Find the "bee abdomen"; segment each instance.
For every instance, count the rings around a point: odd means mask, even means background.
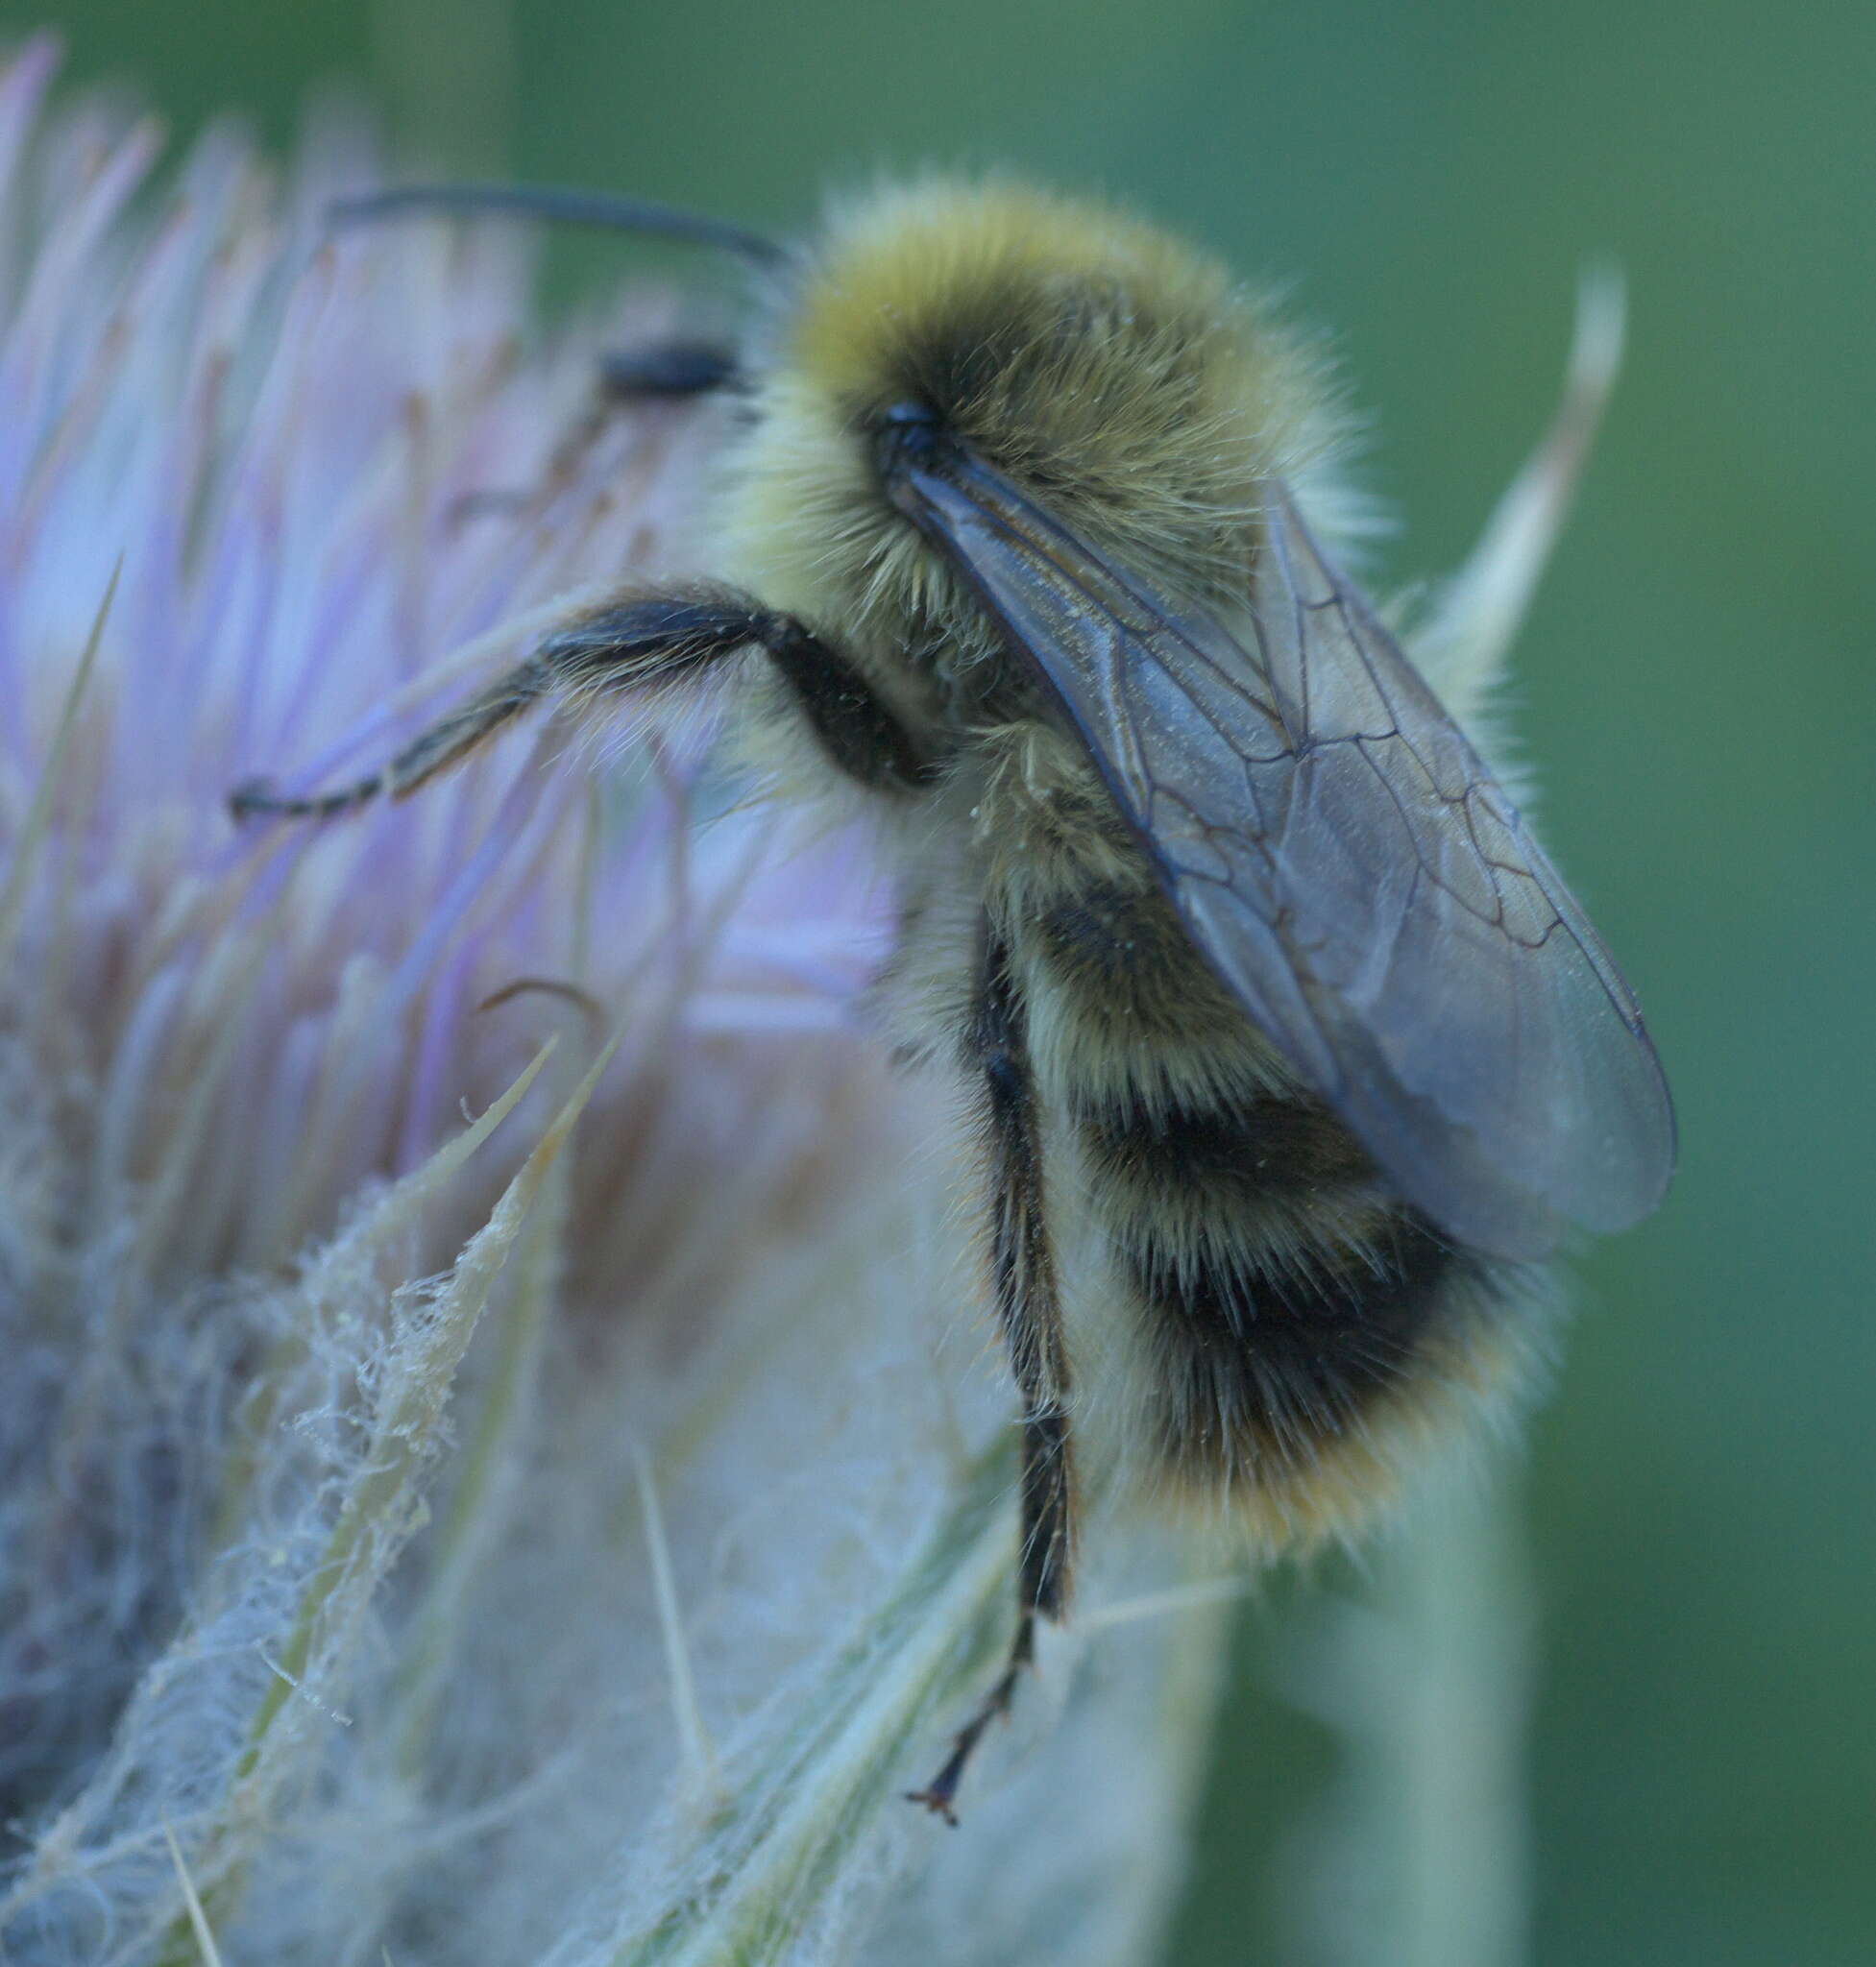
[[[1463,1349],[1483,1280],[1483,1266],[1378,1189],[1371,1161],[1330,1113],[1310,1102],[1266,1097],[1232,1102],[1109,1103],[1079,1123],[1084,1164],[1139,1319],[1152,1366],[1148,1451],[1177,1483],[1250,1500],[1268,1517],[1338,1519],[1325,1493],[1350,1486],[1350,1458],[1372,1460],[1370,1433],[1441,1374],[1440,1356]]]
[[[1409,1439],[1473,1417],[1516,1384],[1540,1352],[1543,1299],[1530,1275],[1457,1247],[1391,1193],[1370,1155],[1331,1110],[1298,1083],[1196,954],[1171,907],[1147,879],[1083,881],[1025,921],[1050,1097],[1075,1145],[1078,1176],[1142,1364],[1130,1408],[1152,1469],[1176,1492],[1226,1504],[1270,1548],[1349,1532],[1389,1497]]]
[[[1105,1178],[1130,1200],[1157,1211],[1170,1204],[1208,1217],[1229,1216],[1275,1202],[1352,1198],[1374,1187],[1373,1163],[1344,1129],[1317,1105],[1281,1096],[1144,1099],[1136,1094],[1091,1102],[1081,1115],[1084,1151]]]
[[[1463,1260],[1418,1224],[1403,1222],[1367,1252],[1338,1257],[1253,1246],[1190,1265],[1182,1251],[1149,1236],[1127,1252],[1127,1266],[1149,1320],[1162,1400],[1154,1432],[1156,1451],[1174,1472],[1202,1481],[1219,1476],[1279,1487],[1308,1469],[1406,1389]]]

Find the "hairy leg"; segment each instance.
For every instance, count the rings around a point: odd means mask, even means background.
[[[1022,1402],[1021,1518],[1017,1622],[1005,1670],[959,1735],[938,1775],[912,1799],[954,1822],[952,1800],[970,1759],[990,1722],[1008,1712],[1020,1677],[1033,1663],[1036,1618],[1060,1619],[1069,1600],[1074,1537],[1074,1488],[1067,1402],[1070,1382],[1055,1266],[1044,1211],[1039,1121],[1026,1041],[1026,1009],[1011,971],[1007,947],[986,925],[971,1045],[976,1065],[983,1075],[982,1134],[989,1180],[992,1275],[997,1311]]]
[[[383,794],[400,799],[462,760],[521,714],[547,698],[664,689],[695,680],[723,661],[754,646],[778,668],[833,765],[861,782],[884,789],[912,789],[931,769],[913,737],[844,653],[810,633],[792,617],[775,613],[728,589],[695,589],[676,594],[638,595],[603,605],[547,639],[527,660],[422,733],[378,772],[343,788],[308,796],[277,795],[265,781],[250,781],[230,795],[233,816],[329,817]]]

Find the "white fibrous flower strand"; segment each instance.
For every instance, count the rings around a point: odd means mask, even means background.
[[[979,1769],[957,1834],[906,1807],[1008,1642],[1013,1557],[1011,1409],[967,1235],[969,1181],[939,1086],[892,1075],[861,1003],[891,920],[864,836],[761,808],[704,769],[704,728],[621,711],[588,746],[544,716],[414,797],[319,825],[234,827],[227,795],[257,772],[292,790],[344,784],[607,586],[709,568],[687,527],[719,412],[668,405],[594,415],[597,355],[670,330],[670,299],[641,293],[550,337],[530,323],[525,255],[514,229],[414,224],[328,236],[325,206],[375,180],[366,144],[327,132],[280,178],[235,139],[211,134],[163,182],[155,132],[108,107],[46,110],[56,54],[38,41],[0,68],[0,1954],[15,1963],[297,1962],[1134,1961],[1151,1953],[1176,1879],[1217,1654],[1218,1610],[1167,1613],[1190,1560],[1177,1541],[1095,1554],[1088,1597],[1157,1608],[1045,1648],[1039,1679]]]

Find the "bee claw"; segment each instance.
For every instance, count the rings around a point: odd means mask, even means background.
[[[948,1797],[940,1792],[937,1785],[928,1789],[904,1792],[904,1800],[923,1807],[930,1812],[942,1818],[949,1827],[957,1829],[960,1821]]]

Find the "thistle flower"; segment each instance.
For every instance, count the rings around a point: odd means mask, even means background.
[[[278,183],[238,141],[211,136],[155,198],[156,133],[104,108],[44,114],[55,51],[36,42],[0,73],[0,1950],[16,1962],[306,1962],[1135,1961],[1151,1951],[1174,1883],[1215,1680],[1221,1618],[1182,1539],[1097,1533],[1078,1634],[1052,1641],[1015,1726],[976,1770],[967,1831],[953,1839],[898,1803],[977,1693],[1005,1639],[1014,1533],[1007,1393],[954,1203],[942,1097],[887,1073],[858,1006],[889,917],[865,844],[726,800],[687,728],[621,733],[606,775],[563,758],[565,725],[516,735],[421,798],[328,828],[235,833],[225,795],[256,769],[319,783],[384,755],[439,702],[605,583],[685,569],[692,487],[713,442],[708,412],[590,417],[596,353],[659,330],[666,304],[641,295],[548,342],[529,330],[518,242],[476,228],[328,240],[319,214],[374,173],[367,145],[329,133]],[[1613,368],[1618,314],[1591,291],[1571,403],[1417,644],[1469,716],[1515,630]],[[1329,1708],[1401,1678],[1394,1656],[1348,1665]]]
[[[0,1951],[16,1962],[344,1961],[1133,1960],[1151,1945],[1176,1869],[1216,1653],[1217,1615],[1111,1621],[1084,1676],[1058,1646],[954,1839],[898,1803],[975,1694],[1003,1637],[1012,1544],[1006,1395],[949,1203],[953,1169],[931,1088],[891,1079],[856,1008],[885,921],[864,843],[730,810],[700,828],[694,741],[679,730],[626,747],[601,799],[551,723],[410,802],[329,828],[235,833],[225,795],[257,768],[318,781],[379,755],[463,679],[501,663],[590,586],[676,566],[708,418],[659,410],[586,424],[596,352],[656,330],[663,303],[642,296],[549,343],[530,332],[516,240],[477,229],[325,239],[322,208],[372,173],[358,140],[323,136],[280,183],[233,138],[211,135],[155,197],[156,133],[103,108],[44,113],[55,51],[37,42],[0,71]],[[1089,1604],[1174,1584],[1189,1559],[1165,1539],[1143,1552],[1116,1540]]]

